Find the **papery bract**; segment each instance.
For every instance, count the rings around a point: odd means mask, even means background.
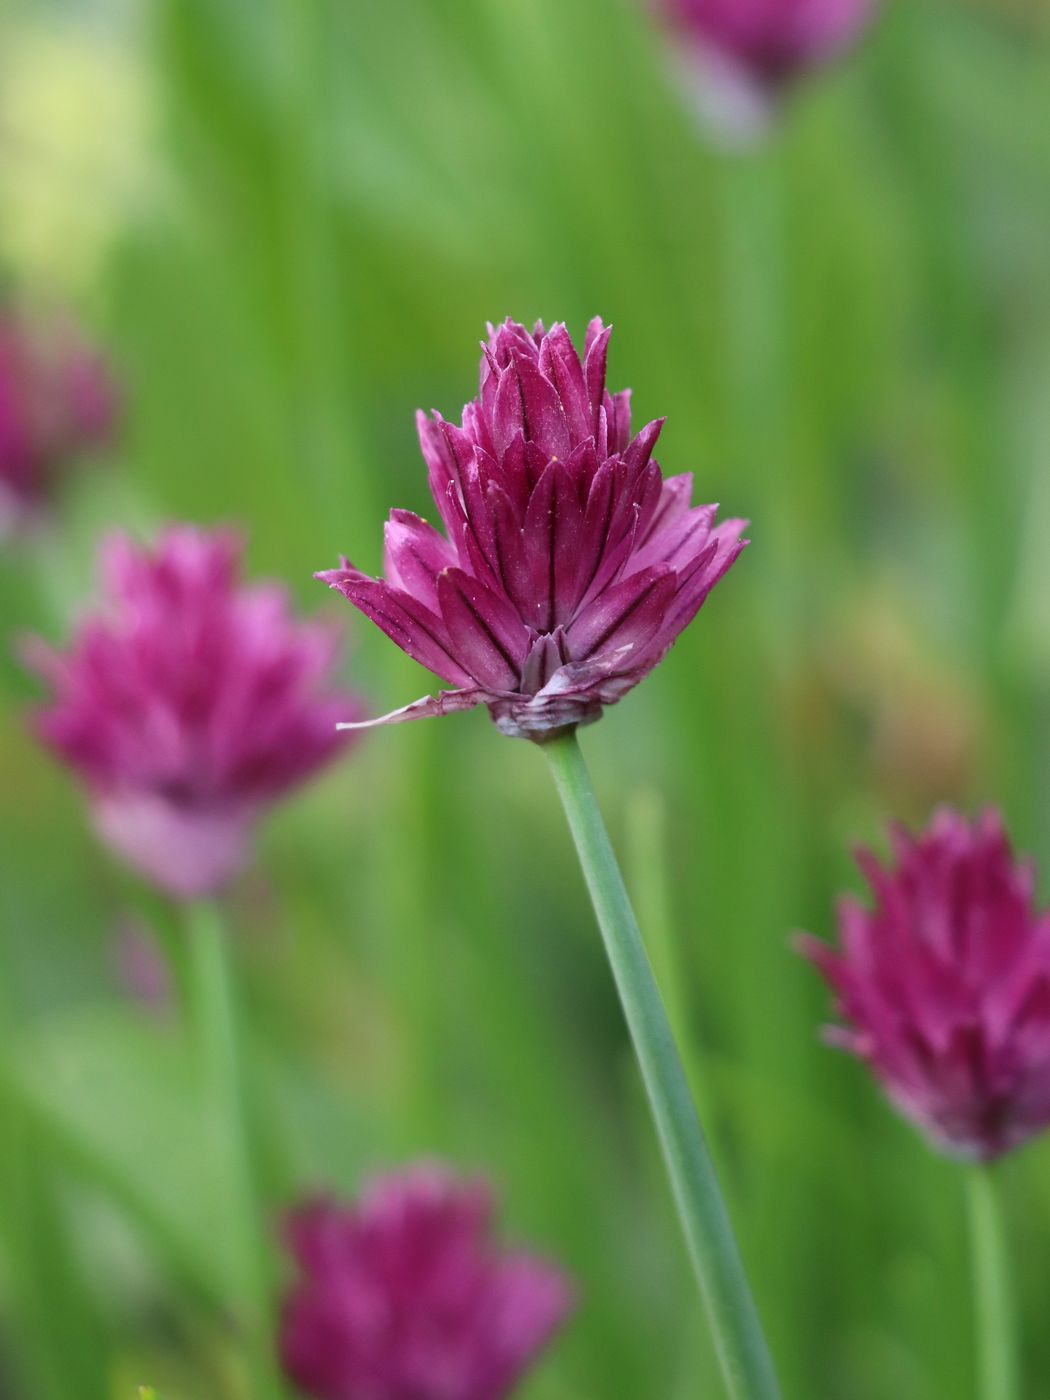
[[[286,1235],[300,1274],[287,1296],[282,1313],[280,1352],[286,1374],[314,1400],[503,1400],[572,1310],[572,1291],[560,1271],[532,1255],[502,1250],[492,1238],[492,1196],[484,1182],[459,1180],[438,1165],[423,1165],[375,1181],[353,1207],[316,1199],[291,1215]]]
[[[491,330],[482,358],[479,397],[466,405],[459,428],[436,414],[416,419],[432,492],[445,534],[409,511],[392,511],[385,533],[385,578],[371,578],[349,565],[317,575],[363,611],[407,653],[455,688],[434,699],[426,698],[375,722],[399,721],[487,705],[501,731],[533,739],[599,717],[603,706],[616,702],[657,664],[740,552],[742,520],[714,524],[716,506],[690,506],[691,476],[665,479],[652,455],[662,419],[631,435],[630,391],[610,395],[605,386],[609,331],[597,319],[589,325],[582,359],[563,325],[530,332],[510,320]]]
[[[102,549],[102,567],[109,609],[84,621],[64,654],[35,641],[26,646],[26,661],[52,684],[54,698],[34,716],[37,735],[85,783],[99,835],[127,862],[170,893],[186,899],[220,890],[246,861],[253,825],[266,809],[320,768],[343,746],[335,721],[360,708],[356,699],[335,690],[329,679],[339,639],[331,625],[293,619],[283,589],[269,584],[245,586],[238,579],[241,542],[233,533],[178,526],[166,532],[153,550],[138,547],[124,536],[113,536]]]
[[[845,898],[840,907],[841,952],[807,936],[800,947],[832,986],[845,1025],[828,1032],[832,1041],[868,1063],[892,1102],[947,1152],[983,1160],[995,1158],[1050,1126],[1050,914],[1035,909],[1033,866],[1014,857],[998,814],[990,810],[971,823],[950,809],[941,809],[926,832],[917,836],[893,829],[893,862],[885,868],[866,850],[857,859],[872,889],[873,908]]]
[[[0,534],[34,523],[47,510],[60,476],[77,462],[81,455],[104,445],[112,433],[117,413],[117,392],[102,357],[87,345],[68,324],[35,323],[11,311],[0,312]]]

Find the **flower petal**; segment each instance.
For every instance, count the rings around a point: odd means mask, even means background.
[[[584,372],[591,412],[592,428],[597,438],[599,432],[599,416],[604,406],[608,343],[612,327],[604,327],[599,317],[595,318],[588,327],[586,341]]]
[[[643,543],[647,543],[654,538],[656,534],[671,526],[689,510],[692,496],[693,480],[692,472],[663,480],[660,498],[655,514],[649,525]]]
[[[457,555],[450,542],[427,522],[413,512],[394,509],[384,529],[384,571],[389,585],[415,596],[432,611],[437,611],[437,577],[443,569],[457,565]]]
[[[467,684],[473,679],[454,656],[445,624],[439,616],[409,594],[396,589],[381,579],[372,579],[353,568],[319,572],[316,577],[338,591],[378,626],[408,655],[452,685]]]
[[[525,615],[527,622],[539,632],[548,632],[570,619],[576,603],[576,577],[578,569],[578,550],[583,518],[574,480],[561,462],[553,460],[544,472],[531,497],[524,521],[524,543],[529,573],[529,610]]]
[[[660,418],[646,424],[628,445],[623,455],[629,466],[639,471],[649,463],[666,419]]]
[[[536,443],[548,458],[564,458],[568,456],[571,446],[565,409],[553,384],[541,371],[535,355],[519,354],[514,357],[514,367],[520,386],[526,438]]]
[[[508,601],[462,570],[455,568],[446,570],[438,579],[438,594],[442,617],[456,658],[475,681],[497,690],[513,689],[518,685],[522,666],[529,647],[529,634],[515,610]]]
[[[717,511],[717,505],[706,505],[692,508],[663,529],[655,533],[650,529],[647,533],[647,543],[637,550],[630,562],[629,572],[661,563],[666,563],[681,573],[700,557],[709,544],[712,524]]]
[[[608,433],[609,451],[613,453],[626,451],[631,440],[631,390],[627,389],[608,397],[605,407],[608,424]]]
[[[567,654],[563,629],[559,627],[552,633],[542,635],[537,639],[529,653],[523,668],[522,681],[522,690],[528,694],[538,693],[545,687],[552,677],[565,663]]]
[[[706,549],[694,568],[678,575],[678,592],[665,618],[661,633],[669,644],[692,620],[715,585],[725,574],[746,546],[747,542],[739,538],[740,532],[747,526],[744,520],[727,520],[712,532]]]
[[[625,647],[641,648],[656,634],[675,596],[677,581],[674,572],[664,565],[637,573],[602,593],[573,623],[566,633],[574,660],[579,661],[603,652]]]
[[[572,440],[577,445],[593,435],[592,417],[586,384],[581,363],[564,324],[556,324],[541,342],[539,364],[541,372],[554,384],[562,404]]]
[[[436,411],[432,419],[420,410],[416,413],[416,422],[421,451],[428,468],[428,483],[431,494],[446,529],[450,536],[454,534],[457,522],[454,501],[452,495],[456,476],[451,451],[441,426],[444,421]]]

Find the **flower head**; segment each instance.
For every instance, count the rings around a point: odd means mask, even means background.
[[[238,579],[241,545],[235,534],[178,526],[166,531],[153,550],[136,547],[127,537],[113,536],[102,549],[102,572],[110,610],[83,622],[67,655],[33,641],[26,661],[52,685],[54,696],[35,716],[36,734],[86,784],[96,827],[105,841],[127,862],[175,896],[192,897],[218,890],[235,875],[246,858],[251,830],[261,813],[327,762],[341,745],[334,724],[358,703],[328,683],[338,639],[330,626],[293,620],[283,589],[270,585],[243,586]]]
[[[441,1167],[424,1165],[374,1181],[354,1207],[318,1200],[297,1210],[288,1222],[287,1239],[301,1274],[283,1304],[280,1349],[285,1372],[313,1400],[503,1400],[572,1310],[572,1294],[566,1279],[552,1266],[532,1256],[500,1249],[492,1238],[492,1198],[484,1182],[458,1180]]]
[[[0,534],[30,524],[46,507],[62,474],[85,452],[103,445],[111,434],[117,411],[117,395],[101,357],[80,340],[67,325],[34,325],[10,312],[0,313]]]
[[[884,869],[869,852],[859,852],[858,862],[872,889],[873,908],[845,898],[840,909],[842,952],[807,937],[800,948],[830,983],[847,1026],[830,1032],[833,1042],[867,1062],[893,1103],[947,1152],[987,1161],[1019,1145],[1050,1125],[1050,913],[1035,910],[1032,865],[1014,858],[998,813],[988,810],[971,824],[950,809],[941,809],[926,832],[915,837],[897,827],[893,832],[893,864]]]
[[[659,7],[674,31],[688,44],[732,67],[766,91],[775,91],[806,70],[836,56],[853,41],[873,9],[875,0],[659,0]]]
[[[509,735],[533,737],[598,718],[603,706],[616,702],[656,665],[742,549],[740,520],[714,525],[716,506],[690,507],[691,475],[665,479],[652,455],[662,419],[632,435],[629,390],[613,395],[605,387],[608,330],[597,319],[589,325],[582,359],[563,325],[530,332],[510,320],[492,330],[483,352],[479,395],[464,408],[461,426],[419,413],[417,423],[431,490],[445,534],[408,511],[393,511],[385,531],[385,578],[372,579],[349,565],[318,575],[378,624],[403,650],[455,688],[383,717],[388,723],[487,704],[499,728]]]

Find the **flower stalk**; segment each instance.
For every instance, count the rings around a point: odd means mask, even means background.
[[[1020,1394],[1013,1305],[1002,1217],[993,1167],[976,1165],[967,1170],[967,1199],[971,1240],[972,1269],[978,1361],[978,1395],[981,1400],[1019,1400]]]
[[[700,1122],[693,1103],[673,1035],[575,733],[573,729],[542,744],[566,814],[600,928],[646,1088],[692,1263],[700,1284],[728,1392],[736,1400],[776,1400],[780,1390]]]
[[[239,1297],[244,1316],[251,1394],[259,1400],[277,1400],[281,1393],[276,1375],[272,1342],[269,1253],[265,1241],[265,1210],[260,1200],[251,1147],[250,1122],[241,1065],[234,981],[229,963],[228,935],[218,908],[213,902],[200,901],[186,906],[190,951],[191,1013],[204,1093],[206,1119],[214,1130],[229,1185],[229,1225],[234,1247]]]

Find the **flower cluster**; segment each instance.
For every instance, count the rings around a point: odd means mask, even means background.
[[[284,1302],[280,1343],[282,1361],[288,1376],[314,1400],[503,1400],[571,1311],[573,1294],[565,1278],[552,1266],[527,1254],[503,1252],[492,1239],[492,1198],[484,1182],[458,1180],[442,1167],[420,1166],[377,1180],[353,1207],[317,1200],[292,1214],[286,1234],[301,1275]]]
[[[885,869],[868,851],[857,857],[872,890],[873,908],[845,898],[840,909],[842,952],[807,937],[801,947],[833,987],[846,1026],[829,1032],[833,1041],[869,1064],[891,1101],[947,1151],[970,1158],[990,1160],[1050,1127],[1050,913],[1035,909],[1033,867],[1014,858],[998,814],[988,810],[972,823],[943,808],[925,833],[914,837],[898,827],[893,833],[894,862]]]
[[[84,452],[103,445],[111,434],[117,411],[117,395],[103,360],[67,326],[35,325],[9,311],[0,313],[0,534],[12,531],[36,520],[51,499],[59,477]]]
[[[741,551],[741,520],[714,525],[716,506],[691,506],[691,475],[665,479],[652,455],[663,421],[658,419],[632,435],[629,391],[610,395],[605,384],[609,330],[597,319],[588,328],[583,357],[578,354],[563,324],[530,332],[510,320],[491,330],[482,358],[479,395],[464,408],[461,425],[418,414],[420,441],[444,534],[408,511],[393,511],[385,531],[385,578],[371,578],[349,565],[317,575],[363,611],[407,653],[455,688],[385,716],[386,723],[487,705],[500,730],[510,735],[536,738],[595,719],[641,680],[657,664]]]
[[[140,549],[124,536],[111,537],[101,552],[109,612],[83,622],[67,655],[34,641],[27,649],[27,660],[53,687],[54,697],[34,718],[37,735],[86,783],[96,826],[104,840],[125,860],[170,893],[187,899],[225,886],[245,860],[251,828],[265,809],[332,758],[341,744],[335,721],[359,710],[357,700],[333,690],[328,680],[338,640],[331,626],[293,620],[283,589],[270,585],[243,586],[238,580],[241,544],[235,535],[180,526],[167,531],[153,550]]]

